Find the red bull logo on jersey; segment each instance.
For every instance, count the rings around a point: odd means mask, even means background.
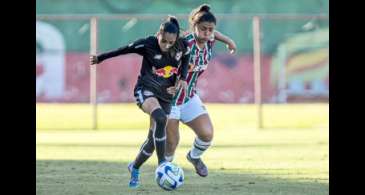
[[[173,67],[169,65],[162,68],[158,69],[155,69],[153,66],[153,70],[154,74],[155,74],[161,77],[168,78],[172,76],[174,75],[172,74],[176,74],[178,73],[178,69],[175,67]]]

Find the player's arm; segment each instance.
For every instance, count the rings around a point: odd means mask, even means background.
[[[187,79],[187,77],[189,66],[190,55],[190,51],[189,47],[186,46],[186,50],[185,50],[181,60],[181,72],[180,79],[185,80]]]
[[[188,43],[184,42],[185,48],[186,48],[183,54],[181,61],[181,68],[180,77],[178,83],[176,87],[176,89],[178,89],[182,87],[186,92],[187,88],[187,77],[189,66],[190,54],[190,50],[188,46],[187,48],[187,44]]]
[[[93,55],[90,56],[90,63],[91,65],[100,63],[105,60],[110,58],[125,54],[132,53],[136,53],[142,55],[144,54],[145,49],[146,39],[140,39],[126,46],[121,47],[115,50],[103,53],[97,56]]]
[[[227,36],[216,30],[214,32],[214,36],[215,40],[221,41],[222,42],[226,44],[231,53],[234,53],[236,50],[236,45],[234,41],[232,39]]]

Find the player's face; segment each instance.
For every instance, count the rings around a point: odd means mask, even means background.
[[[166,32],[164,33],[159,33],[157,37],[158,39],[158,41],[161,51],[166,52],[173,46],[176,40],[177,36],[177,34],[173,33]]]
[[[195,26],[195,32],[199,39],[204,42],[208,41],[212,36],[214,32],[215,26],[216,25],[212,22],[201,22]]]

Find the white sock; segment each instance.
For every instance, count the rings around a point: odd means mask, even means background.
[[[190,157],[195,159],[200,158],[200,157],[204,152],[204,151],[208,149],[211,144],[211,142],[205,142],[200,139],[197,136],[194,141],[192,149],[190,151]]]
[[[174,157],[174,155],[170,155],[172,156],[165,156],[165,159],[170,162],[172,162]]]

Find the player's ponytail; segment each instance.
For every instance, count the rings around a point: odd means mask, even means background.
[[[215,24],[216,24],[216,19],[213,13],[210,12],[210,6],[207,4],[203,4],[201,5],[195,9],[193,9],[189,16],[189,20],[190,28],[193,29],[195,25],[200,23],[203,22],[211,22]]]
[[[170,33],[177,34],[177,38],[179,37],[180,29],[180,27],[178,21],[175,16],[173,16],[169,15],[165,22],[163,22],[160,26],[159,32],[162,33],[166,32]]]
[[[172,16],[170,15],[167,20],[172,23],[175,24],[176,28],[177,26],[177,37],[179,37],[180,28],[177,18],[174,16]]]

